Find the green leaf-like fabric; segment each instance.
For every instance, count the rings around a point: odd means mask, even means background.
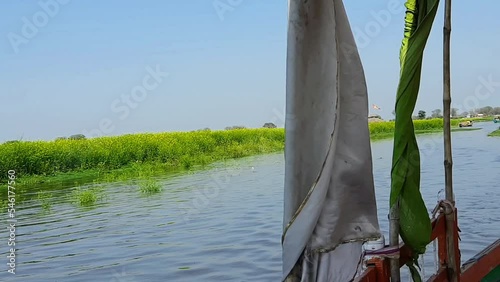
[[[407,263],[408,268],[409,266],[411,276],[414,282],[422,282],[422,279],[416,267],[415,268],[415,263]]]
[[[408,0],[405,5],[407,9],[406,13],[404,35],[400,52],[400,60],[401,66],[400,79],[397,92],[393,159],[391,175],[391,187],[390,204],[391,208],[399,199],[400,215],[400,234],[404,242],[413,250],[414,254],[424,253],[426,245],[430,243],[431,229],[431,224],[428,212],[420,193],[420,157],[412,120],[412,114],[414,110],[419,90],[422,62],[424,49],[431,30],[438,6],[440,0]]]

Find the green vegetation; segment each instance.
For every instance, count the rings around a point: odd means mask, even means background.
[[[371,140],[378,140],[383,139],[392,138],[394,134],[395,125],[395,121],[389,121],[387,122],[382,122],[370,123],[369,125]],[[431,133],[442,132],[443,128],[443,119],[427,119],[425,120],[413,120],[414,125],[416,134],[422,134]],[[455,119],[450,121],[453,127],[458,127],[458,124],[463,120]],[[458,131],[458,129],[453,129]]]
[[[499,129],[492,132],[487,136],[494,137],[500,137],[500,127]]]
[[[141,193],[148,194],[153,194],[161,192],[161,185],[155,180],[151,179],[140,183],[139,186]]]
[[[224,131],[206,131],[127,135],[115,137],[105,137],[92,139],[25,142],[19,142],[0,145],[0,171],[16,170],[18,177],[23,177],[37,175],[48,176],[63,172],[85,171],[90,169],[99,174],[112,170],[143,163],[161,163],[164,167],[188,169],[195,165],[205,165],[220,160],[243,157],[256,154],[282,150],[284,146],[284,129],[236,129]],[[0,179],[5,179],[6,175],[1,174]]]
[[[6,200],[0,200],[0,211],[2,212],[6,211],[9,202]]]
[[[96,179],[100,182],[109,182],[134,178],[146,178],[180,169],[191,169],[221,161],[264,153],[278,152],[284,149],[285,132],[283,128],[262,128],[258,129],[240,129],[213,131],[208,130],[187,132],[140,134],[77,140],[63,139],[47,142],[42,141],[30,142],[23,141],[0,144],[0,171],[16,170],[19,186],[26,187],[39,183],[53,184],[69,186],[76,181],[80,183],[88,182]],[[394,121],[369,123],[372,140],[392,138],[394,133]],[[429,119],[427,120],[413,120],[417,134],[442,132],[443,119]],[[458,129],[459,119],[454,119],[451,124]],[[0,182],[6,182],[5,175],[0,175]]]
[[[475,122],[491,122],[493,119],[494,118],[490,116],[487,116],[483,117],[479,117],[467,118],[463,118],[457,119],[461,121],[465,121],[469,120]],[[454,120],[456,119],[451,119]]]
[[[466,131],[470,131],[481,130],[482,128],[475,127],[472,127],[468,128],[452,128],[452,130],[450,131],[455,132]]]
[[[425,119],[426,117],[426,112],[422,110],[419,110],[418,114],[418,118],[421,119]]]
[[[49,211],[51,208],[50,198],[51,199],[52,199],[52,195],[50,192],[44,191],[39,191],[37,194],[37,198],[40,203],[43,210],[45,211]]]
[[[84,189],[83,189],[79,187],[72,191],[71,198],[72,202],[84,207],[88,207],[93,205],[99,200],[103,198],[103,187],[98,186],[90,188]]]

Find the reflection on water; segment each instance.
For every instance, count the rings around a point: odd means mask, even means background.
[[[39,201],[27,201],[18,207],[17,250],[17,273],[15,277],[2,271],[0,279],[10,281],[269,281],[279,281],[281,274],[281,238],[283,195],[283,173],[284,159],[281,153],[238,160],[227,164],[217,164],[212,170],[160,178],[164,192],[142,198],[135,181],[116,183],[106,188],[106,199],[93,208],[79,208],[67,200],[68,190],[53,190],[53,204],[50,213],[43,213]],[[493,124],[481,124],[485,130],[453,133],[455,187],[462,241],[462,260],[466,260],[500,236],[500,215],[496,210],[500,198],[496,189],[500,179],[500,139],[485,137],[494,128]],[[429,210],[435,206],[439,192],[444,186],[442,137],[438,135],[426,135],[418,137],[422,152],[422,192]],[[379,141],[372,144],[377,197],[381,226],[387,236],[388,228],[387,220],[392,146],[391,141]],[[432,267],[433,259],[432,246],[424,264]],[[2,222],[6,222],[5,215],[1,215]],[[9,235],[2,232],[5,239]],[[6,254],[6,243],[3,248]]]

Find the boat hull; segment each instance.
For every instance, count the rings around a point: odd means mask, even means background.
[[[500,238],[471,259],[464,263],[461,269],[458,281],[469,282],[496,282],[500,281]],[[354,281],[361,282],[390,282],[390,272],[389,259],[382,257],[378,257],[367,262],[367,269]],[[432,221],[433,230],[431,240],[438,240],[438,253],[440,264],[445,266],[448,260],[447,255],[447,250],[448,246],[446,237],[446,216],[442,214]],[[429,282],[442,282],[449,281],[448,276],[448,268],[443,267],[427,280]],[[399,248],[400,262],[400,267],[402,267],[413,258],[410,250],[407,246],[403,245]],[[458,227],[455,219],[454,224],[455,231],[453,235],[454,239],[458,240]],[[459,255],[459,249],[458,244],[455,244],[455,253]],[[458,257],[456,261],[461,261]]]

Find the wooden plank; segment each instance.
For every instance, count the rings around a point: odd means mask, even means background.
[[[377,282],[377,271],[376,267],[372,266],[369,267],[363,272],[364,273],[353,281],[357,282]]]
[[[500,239],[489,246],[474,257],[466,262],[462,268],[461,280],[469,282],[479,281],[486,276],[493,270],[500,265]]]
[[[491,272],[500,266],[500,238],[464,264],[461,270],[460,280],[466,282],[479,282]],[[438,249],[441,267],[439,271],[430,278],[427,282],[443,282],[448,281],[448,276],[447,269],[444,267],[447,263],[446,225],[445,215],[441,215],[431,223],[433,228],[431,240],[438,239]],[[372,265],[355,281],[360,282],[384,282],[389,281],[388,263],[382,259],[374,259]],[[402,244],[400,248],[400,266],[404,266],[411,258],[411,252],[408,247]],[[458,230],[455,230],[455,236],[458,236]],[[459,238],[455,238],[457,241],[454,245],[456,247]]]
[[[446,282],[448,281],[447,274],[447,268],[443,267],[441,267],[438,272],[430,277],[427,281],[428,282]]]

